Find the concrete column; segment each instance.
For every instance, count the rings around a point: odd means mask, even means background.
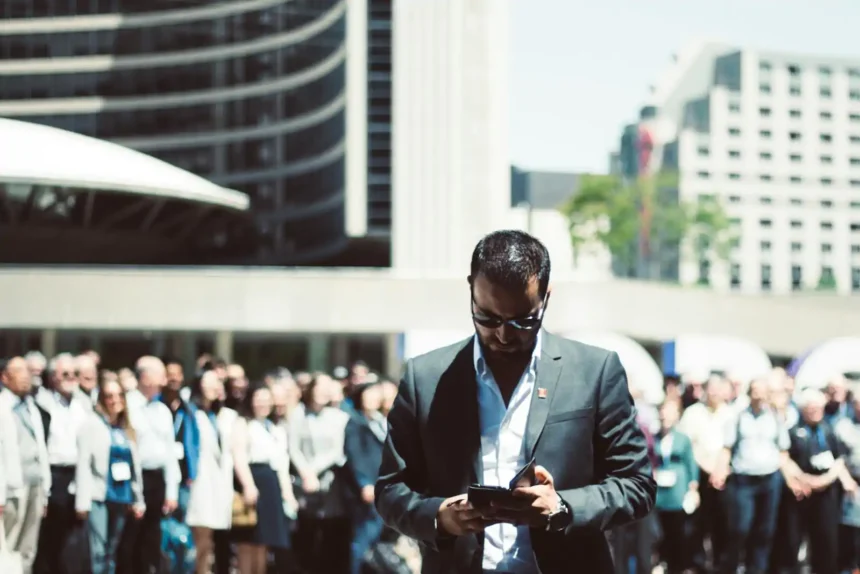
[[[401,335],[396,333],[384,335],[384,347],[385,351],[384,360],[384,366],[385,370],[384,375],[396,378],[399,378],[402,373],[402,362],[401,358],[402,350]]]
[[[349,367],[349,352],[348,337],[341,335],[336,335],[332,337],[332,350],[331,359],[334,366],[340,366]]]
[[[328,372],[330,369],[330,351],[331,347],[330,342],[331,337],[327,334],[314,334],[309,337],[308,356],[308,362],[309,370],[314,371],[324,371]]]
[[[49,359],[57,354],[57,334],[56,329],[44,329],[41,334],[41,352]]]
[[[232,331],[219,331],[215,334],[214,355],[228,362],[231,362],[233,357],[233,335]]]
[[[165,333],[161,332],[155,333],[152,337],[152,352],[154,356],[159,357],[164,357],[167,346]]]
[[[190,384],[192,378],[196,372],[196,363],[195,334],[186,332],[174,335],[173,340],[173,355],[181,361],[187,382]]]

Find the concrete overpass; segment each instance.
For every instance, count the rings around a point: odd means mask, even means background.
[[[424,277],[385,270],[286,270],[262,268],[8,268],[0,269],[0,329],[180,331],[271,333],[396,333],[418,329],[458,330],[471,328],[465,277]],[[584,282],[557,277],[546,319],[546,327],[557,332],[614,331],[642,341],[658,342],[691,333],[719,334],[746,338],[775,356],[794,356],[827,339],[860,334],[860,298],[822,295],[760,296],[725,294],[704,289],[622,280]]]

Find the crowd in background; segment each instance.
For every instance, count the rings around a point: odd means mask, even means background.
[[[779,367],[768,375],[748,382],[718,374],[700,378],[666,377],[664,401],[659,405],[647,404],[638,390],[632,389],[641,428],[647,437],[658,489],[655,512],[646,519],[612,533],[618,573],[650,573],[655,566],[663,572],[715,572],[735,574],[741,568],[748,574],[801,572],[804,567],[815,574],[860,573],[860,499],[856,496],[860,474],[860,393],[853,399],[849,381],[842,376],[833,380],[823,389],[794,389],[794,381]]]
[[[180,360],[142,356],[133,367],[115,371],[100,369],[100,356],[92,351],[77,355],[62,353],[47,361],[38,351],[3,361],[0,398],[0,510],[7,547],[20,554],[26,574],[86,573],[100,574],[213,573],[262,574],[266,572],[351,573],[383,571],[415,571],[416,552],[412,544],[385,531],[373,505],[373,492],[386,431],[386,415],[397,393],[397,384],[370,371],[362,362],[329,374],[273,370],[258,383],[249,382],[242,367],[208,356],[199,357],[195,372],[187,376]],[[373,557],[383,547],[387,553]]]
[[[258,383],[250,383],[241,365],[202,355],[190,377],[178,360],[144,356],[131,369],[101,370],[98,353],[60,354],[47,361],[39,352],[3,362],[0,398],[0,509],[7,546],[21,554],[25,574],[85,573],[106,574],[308,572],[415,571],[420,563],[414,544],[386,532],[372,504],[386,426],[386,418],[398,386],[361,363],[326,374],[274,369]],[[631,386],[640,424],[647,438],[658,485],[656,509],[648,518],[610,533],[619,573],[681,572],[766,573],[795,572],[803,561],[817,574],[860,571],[860,503],[856,480],[860,479],[860,393],[854,401],[848,380],[837,377],[823,390],[797,390],[782,368],[771,373],[749,382],[723,376],[666,378],[664,402],[654,406]],[[387,562],[372,555],[388,543]]]

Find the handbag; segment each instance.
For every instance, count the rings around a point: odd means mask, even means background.
[[[23,563],[20,553],[10,551],[7,545],[5,529],[2,517],[0,517],[0,571],[4,574],[23,574]]]
[[[257,525],[257,512],[255,506],[248,506],[245,502],[244,497],[239,492],[234,492],[232,508],[232,525],[235,527],[253,527]]]
[[[89,536],[89,526],[87,520],[75,525],[75,526],[69,535],[61,551],[61,570],[60,574],[89,574],[91,571],[91,566]]]

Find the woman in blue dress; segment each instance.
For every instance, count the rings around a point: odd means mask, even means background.
[[[75,481],[75,503],[78,517],[88,522],[91,560],[91,570],[93,574],[114,574],[116,567],[116,556],[118,544],[127,518],[140,519],[145,509],[143,499],[141,469],[138,459],[134,431],[129,421],[125,393],[119,383],[112,381],[103,381],[99,387],[98,399],[94,411],[81,429],[79,437],[79,449]]]

